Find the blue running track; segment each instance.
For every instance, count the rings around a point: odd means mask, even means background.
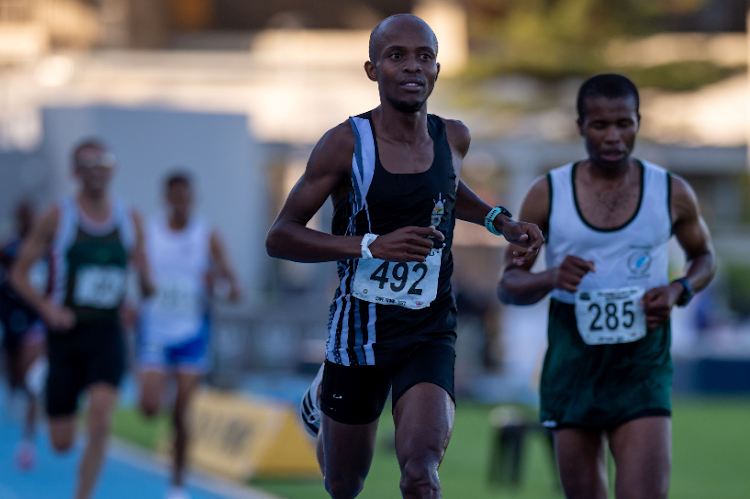
[[[55,455],[48,442],[46,431],[40,431],[37,440],[37,463],[33,470],[26,472],[19,471],[14,460],[14,455],[21,431],[17,418],[11,418],[6,407],[7,394],[0,390],[0,499],[69,499],[73,497],[77,467],[83,447],[80,441],[72,452],[63,456]],[[167,490],[168,482],[166,466],[146,453],[115,443],[111,446],[93,499],[163,499]],[[273,499],[267,495],[248,488],[235,486],[222,481],[203,476],[192,478],[189,489],[192,499]]]

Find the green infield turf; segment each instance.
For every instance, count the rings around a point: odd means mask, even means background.
[[[691,399],[675,401],[673,419],[674,459],[670,497],[677,499],[703,499],[714,497],[725,499],[747,499],[750,495],[750,474],[747,467],[750,462],[750,399],[736,400]],[[440,471],[444,498],[559,499],[562,495],[557,488],[556,479],[544,441],[541,437],[532,437],[525,456],[522,486],[516,489],[505,487],[500,488],[488,485],[489,461],[492,439],[488,418],[491,407],[462,402],[458,409],[453,437]],[[359,497],[365,499],[398,498],[399,471],[392,445],[393,425],[390,417],[384,417],[381,422],[374,461],[363,492]],[[254,480],[252,485],[287,499],[328,499],[321,480]],[[154,448],[160,424],[165,424],[165,420],[149,425],[131,411],[121,411],[115,419],[115,434],[143,446]]]

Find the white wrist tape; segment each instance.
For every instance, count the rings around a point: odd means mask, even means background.
[[[370,244],[377,239],[378,235],[370,233],[368,233],[363,236],[361,243],[361,253],[363,259],[372,259],[373,255],[369,249]]]

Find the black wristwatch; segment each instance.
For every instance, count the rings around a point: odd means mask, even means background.
[[[689,304],[695,294],[694,290],[688,281],[685,277],[681,277],[671,282],[680,282],[684,288],[684,290],[677,302],[676,305],[680,307],[684,307]]]

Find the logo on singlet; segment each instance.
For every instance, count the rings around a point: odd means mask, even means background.
[[[631,278],[639,278],[648,277],[648,273],[652,260],[648,250],[641,249],[637,249],[629,255],[627,262],[628,267],[632,273]]]
[[[446,199],[442,199],[440,192],[437,201],[434,201],[435,205],[432,211],[430,225],[437,227],[441,222],[445,212],[445,205]]]

